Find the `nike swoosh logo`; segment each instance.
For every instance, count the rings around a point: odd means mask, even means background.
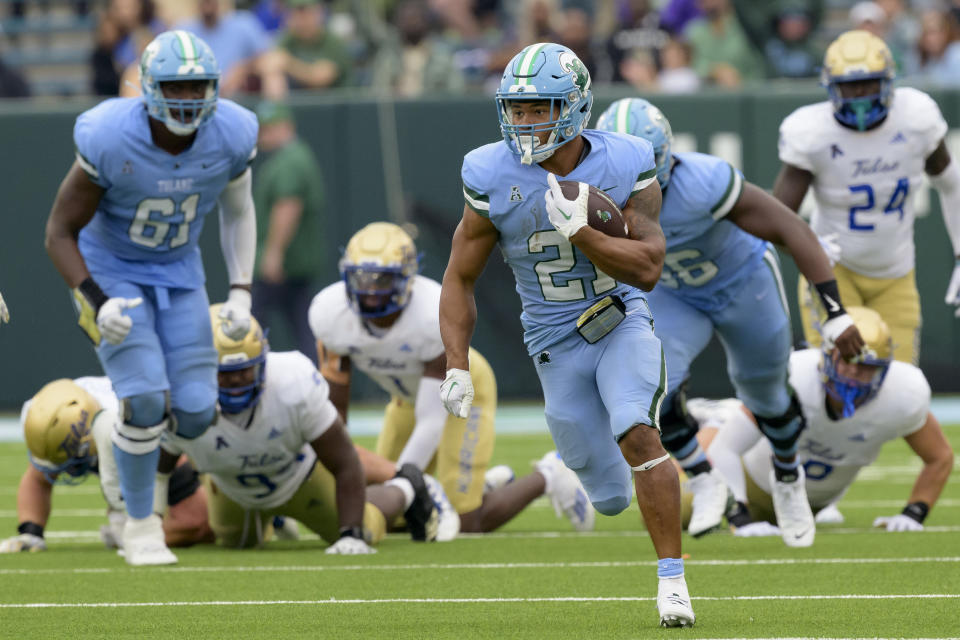
[[[607,188],[601,189],[606,192],[611,190],[617,188],[617,185],[614,185],[614,186]]]
[[[794,534],[794,538],[799,540],[803,537],[809,532],[809,528],[798,534]]]
[[[829,306],[829,311],[832,312],[839,311],[840,307],[837,302],[832,299],[829,295],[823,295],[823,297],[827,302]]]
[[[448,390],[447,397],[448,402],[453,389],[459,384],[456,382],[452,382],[452,383]]]
[[[571,219],[571,215],[567,215],[563,210],[558,207],[557,208],[557,209],[566,220],[570,220]]]

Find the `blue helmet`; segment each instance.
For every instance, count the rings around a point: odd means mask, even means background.
[[[856,364],[873,367],[873,373],[869,380],[861,380],[843,375],[838,371],[837,364],[840,356],[837,350],[825,351],[823,355],[822,384],[827,394],[843,404],[842,417],[847,418],[854,414],[857,407],[871,399],[878,393],[888,371],[893,358],[893,342],[888,326],[876,311],[863,307],[848,307],[847,311],[863,337],[865,345]]]
[[[895,74],[895,66],[889,49],[882,39],[864,30],[852,30],[842,34],[827,49],[821,74],[821,83],[825,86],[834,109],[835,118],[844,125],[863,131],[884,119],[889,111],[893,96],[893,81]],[[871,95],[844,97],[838,85],[871,80],[880,82],[878,92]]]
[[[567,47],[552,43],[537,43],[526,47],[509,62],[505,69],[495,98],[503,136],[509,148],[520,157],[523,164],[539,163],[547,159],[561,146],[579,135],[589,121],[593,98],[589,73],[582,61]],[[549,101],[551,109],[551,119],[547,122],[528,125],[513,125],[508,107],[512,100]],[[546,142],[541,144],[536,134],[545,131],[551,132]]]
[[[669,181],[672,162],[672,149],[673,137],[671,127],[664,115],[658,108],[643,98],[625,98],[615,102],[602,113],[596,125],[596,129],[630,134],[645,139],[651,143],[654,153],[658,181],[661,188],[666,187]]]
[[[218,97],[220,70],[212,51],[206,43],[194,34],[181,30],[162,32],[148,45],[141,56],[140,67],[142,93],[150,116],[162,122],[174,134],[184,136],[191,134],[214,114]],[[205,80],[210,81],[203,99],[169,99],[164,96],[161,85],[166,81]]]

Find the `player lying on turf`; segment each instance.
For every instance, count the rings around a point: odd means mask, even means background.
[[[664,444],[690,478],[687,488],[695,494],[688,532],[700,536],[721,526],[729,491],[697,442],[697,423],[686,413],[685,390],[692,363],[716,333],[727,355],[729,376],[737,395],[755,415],[761,431],[771,443],[776,481],[772,486],[773,500],[787,545],[808,546],[814,542],[815,522],[804,494],[803,471],[797,463],[797,442],[804,427],[799,407],[786,381],[792,338],[790,322],[775,243],[785,247],[823,299],[831,313],[824,325],[828,345],[836,344],[845,359],[856,357],[863,343],[841,303],[828,258],[811,229],[780,202],[742,177],[739,171],[720,158],[700,153],[672,153],[672,130],[661,110],[642,98],[626,98],[613,103],[599,118],[597,129],[628,133],[648,140],[654,147],[658,179],[663,195],[660,218],[666,239],[666,255],[658,286],[646,296],[656,319],[656,333],[664,347],[668,380],[660,417]]]
[[[307,357],[298,352],[269,353],[268,342],[255,318],[248,332],[237,341],[228,336],[219,317],[219,304],[210,308],[218,366],[220,416],[204,433],[193,439],[167,432],[162,443],[161,471],[179,455],[186,453],[205,476],[210,524],[220,545],[240,548],[260,545],[270,537],[273,516],[290,516],[330,542],[327,554],[363,554],[376,552],[370,545],[384,538],[387,524],[402,514],[415,541],[435,539],[438,514],[421,473],[414,465],[405,465],[386,484],[365,488],[363,469],[343,423],[328,396],[328,386]]]
[[[408,463],[437,476],[459,516],[460,532],[487,532],[496,529],[522,511],[531,501],[545,494],[551,499],[558,516],[563,513],[578,530],[592,530],[595,514],[575,474],[552,451],[536,463],[536,471],[488,493],[483,492],[486,471],[493,452],[497,391],[493,370],[481,354],[471,348],[469,354],[475,395],[471,414],[465,418],[448,415],[440,399],[440,387],[447,365],[438,322],[440,284],[418,274],[419,264],[415,243],[400,226],[379,221],[368,225],[351,237],[340,265],[343,280],[325,288],[314,298],[310,310],[310,325],[318,342],[318,356],[322,373],[331,387],[331,398],[342,419],[346,421],[353,364],[381,386],[391,396],[375,453],[358,448],[369,482],[382,482],[392,476],[398,466]],[[457,521],[441,521],[440,540],[447,539],[457,534]]]
[[[947,481],[953,464],[953,451],[930,410],[930,388],[920,369],[909,364],[892,360],[893,348],[888,327],[876,312],[866,308],[850,307],[847,312],[853,317],[868,346],[868,354],[857,363],[846,363],[835,350],[807,349],[793,353],[790,360],[790,382],[797,394],[808,425],[799,440],[799,458],[806,471],[806,492],[813,511],[820,511],[843,497],[861,469],[873,463],[885,443],[901,437],[924,462],[901,514],[876,518],[874,525],[890,531],[919,531]],[[762,521],[775,522],[770,495],[773,474],[768,443],[763,439],[750,413],[736,400],[718,401],[691,400],[688,408],[701,425],[700,436],[714,464],[732,488],[738,504],[728,518],[737,535],[769,534],[769,528],[755,523]]]
[[[109,507],[109,524],[101,528],[101,534],[108,546],[122,546],[122,528],[126,518],[111,443],[111,434],[120,404],[106,377],[83,377],[75,380],[61,379],[49,383],[22,406],[21,419],[30,462],[21,479],[17,493],[18,535],[0,542],[0,552],[45,551],[44,530],[51,512],[54,484],[76,484],[85,480],[91,473],[99,476],[102,491]],[[162,503],[171,505],[162,523],[167,546],[188,546],[196,543],[213,541],[213,535],[207,524],[206,494],[192,465],[184,460],[171,474],[158,475],[155,491],[163,494]]]

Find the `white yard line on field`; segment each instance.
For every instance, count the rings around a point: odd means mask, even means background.
[[[150,568],[150,572],[169,573],[210,573],[265,572],[409,571],[430,570],[506,570],[529,569],[570,569],[652,567],[656,566],[656,561],[599,561],[595,562],[539,562],[517,563],[432,563],[377,565],[373,564],[331,565],[197,566],[158,567]],[[960,557],[947,556],[941,557],[846,558],[775,558],[704,560],[685,560],[688,565],[698,567],[760,566],[795,565],[843,565],[937,563],[960,563]],[[32,575],[110,573],[128,573],[133,570],[125,566],[103,568],[9,569],[0,569],[0,575]]]
[[[311,605],[399,604],[499,604],[522,603],[559,603],[636,602],[656,601],[653,597],[626,596],[622,597],[571,597],[463,598],[404,598],[358,599],[292,600],[182,601],[166,602],[89,602],[67,603],[0,603],[0,608],[110,608],[133,607],[227,606]],[[846,594],[824,595],[811,595],[706,596],[697,596],[697,601],[793,601],[816,600],[883,600],[906,599],[960,599],[960,594]]]

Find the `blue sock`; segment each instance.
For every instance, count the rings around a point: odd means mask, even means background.
[[[775,456],[773,456],[773,462],[776,467],[782,470],[787,471],[795,471],[799,464],[796,458],[792,461],[788,462],[781,460]]]
[[[158,447],[149,453],[141,455],[136,455],[123,451],[114,444],[113,451],[117,465],[121,491],[129,517],[144,519],[153,513],[154,491],[154,486],[160,452]]]
[[[673,578],[681,576],[684,574],[684,560],[681,558],[666,558],[662,559],[659,559],[657,564],[658,568],[658,578]]]

